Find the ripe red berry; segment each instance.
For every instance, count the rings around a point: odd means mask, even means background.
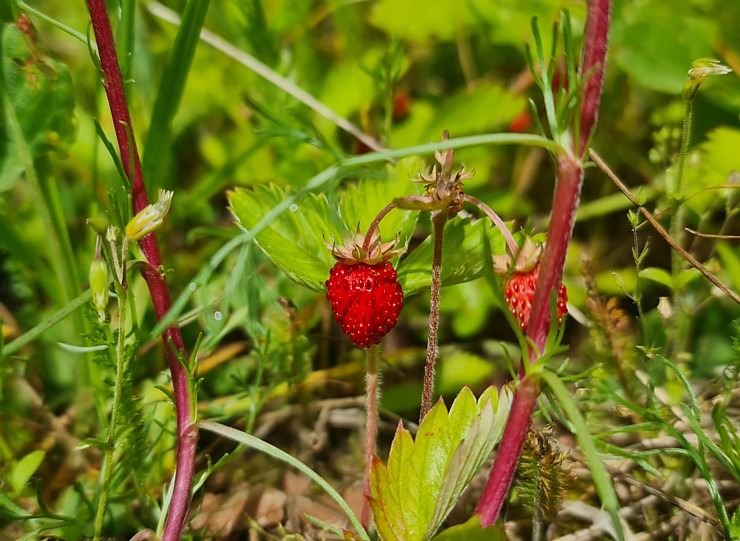
[[[327,293],[326,297],[330,301],[332,310],[344,333],[359,347],[366,348],[381,341],[384,336],[395,326],[403,305],[403,291],[397,280],[397,273],[388,261],[371,264],[360,262],[349,264],[340,261],[335,264],[326,283]]]
[[[539,274],[539,265],[537,265],[530,270],[525,272],[514,272],[509,278],[506,283],[504,292],[506,301],[509,308],[514,315],[518,322],[522,331],[526,331],[530,315],[535,289]],[[557,309],[558,323],[562,322],[563,317],[567,314],[567,294],[565,286],[562,283],[558,291],[557,304]]]

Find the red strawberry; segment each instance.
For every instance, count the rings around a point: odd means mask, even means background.
[[[332,310],[343,331],[357,346],[365,348],[378,343],[395,326],[403,305],[403,291],[397,280],[397,273],[387,260],[372,264],[361,262],[348,264],[339,260],[330,271],[330,277],[326,282],[327,298],[331,303]]]
[[[493,256],[494,271],[507,277],[504,288],[504,292],[506,303],[517,320],[522,331],[526,331],[528,324],[537,281],[539,276],[539,267],[544,245],[534,242],[531,237],[525,237],[517,255],[505,254]],[[561,284],[557,298],[557,314],[559,324],[567,313],[567,294],[565,286]]]
[[[539,264],[538,264],[527,272],[514,272],[508,279],[505,285],[505,298],[508,306],[518,322],[522,331],[526,331],[529,319],[537,281],[539,276]],[[567,314],[567,294],[565,286],[561,284],[558,292],[557,301],[557,309],[558,323],[562,322],[563,317]]]

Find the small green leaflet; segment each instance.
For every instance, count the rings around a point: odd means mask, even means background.
[[[387,466],[374,456],[371,478],[371,505],[378,533],[383,541],[426,541],[433,537],[473,477],[501,437],[511,404],[511,393],[505,389],[500,395],[495,387],[489,387],[477,401],[467,386],[458,395],[448,413],[442,400],[432,408],[421,424],[414,440],[408,431],[399,424],[389,455]]]

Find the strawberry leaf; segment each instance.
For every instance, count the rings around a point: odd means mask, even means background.
[[[406,181],[424,167],[421,159],[408,159],[386,168],[381,179],[363,179],[347,188],[341,196],[338,211],[331,207],[325,195],[309,193],[301,197],[287,210],[276,215],[271,222],[256,234],[256,242],[273,263],[295,281],[307,287],[319,291],[324,289],[324,284],[335,261],[326,243],[342,243],[346,233],[355,233],[359,223],[361,231],[365,232],[378,213],[389,203],[395,199],[411,193],[416,189],[412,183]],[[262,219],[289,195],[288,191],[278,186],[262,186],[253,189],[237,188],[228,193],[231,210],[242,228],[248,231],[256,227]],[[394,210],[383,219],[380,226],[383,241],[387,242],[399,235],[401,246],[406,246],[411,236],[418,213]]]
[[[482,276],[485,266],[491,264],[489,253],[505,253],[505,242],[501,233],[484,218],[473,221],[460,218],[456,218],[446,223],[443,237],[442,282],[444,286],[471,281]],[[397,268],[399,280],[407,296],[429,288],[431,284],[431,272],[433,256],[433,237],[429,236],[404,259],[400,263]]]
[[[500,397],[496,388],[490,387],[477,401],[469,389],[465,388],[460,392],[449,411],[441,400],[432,408],[419,427],[415,440],[400,423],[391,447],[387,465],[375,457],[372,464],[371,485],[372,498],[370,504],[374,514],[377,531],[383,541],[399,540],[410,541],[430,539],[441,525],[475,473],[483,463],[501,436],[510,405],[510,393],[506,390]]]
[[[408,195],[421,193],[421,186],[409,181],[425,168],[425,163],[421,158],[413,157],[402,160],[394,166],[387,165],[384,178],[377,180],[364,180],[349,186],[340,198],[339,211],[342,221],[350,232],[354,233],[359,223],[360,231],[365,232],[380,211],[395,199]],[[413,231],[419,213],[395,209],[384,217],[379,226],[382,242],[388,242],[399,236],[399,247],[406,247]],[[338,244],[343,239],[337,238]]]
[[[324,195],[306,194],[295,204],[277,216],[263,229],[256,236],[256,242],[277,267],[298,283],[315,290],[322,290],[334,260],[324,243],[341,234],[331,222],[328,201]],[[237,188],[228,194],[231,210],[242,228],[248,231],[256,226],[268,212],[286,198],[287,192],[276,186],[258,186],[253,190]]]

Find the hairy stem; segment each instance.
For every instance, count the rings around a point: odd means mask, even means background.
[[[190,403],[191,399],[187,371],[179,359],[187,357],[179,326],[172,324],[163,333],[166,357],[172,377],[177,423],[177,467],[172,497],[163,535],[163,541],[175,541],[180,539],[185,523],[189,505],[198,432],[190,429],[192,424]],[[108,100],[121,158],[125,172],[132,185],[132,204],[134,215],[148,205],[148,198],[126,98],[110,22],[104,0],[88,0],[88,7],[100,57],[100,64],[104,77],[104,87]],[[157,320],[161,319],[171,307],[171,299],[164,276],[160,271],[161,259],[156,237],[152,233],[138,241],[149,265],[143,267],[141,271],[149,289]]]
[[[434,242],[430,304],[429,329],[427,350],[420,415],[420,423],[432,407],[434,388],[434,380],[435,368],[439,353],[438,341],[439,313],[441,282],[442,252],[444,227],[447,220],[447,210],[435,211],[432,217]]]
[[[366,253],[370,246],[372,240],[373,232],[378,228],[380,223],[385,216],[393,209],[397,206],[396,202],[394,201],[385,206],[376,216],[368,228],[365,237],[363,241],[363,249]]]
[[[574,150],[576,155],[581,158],[585,157],[589,144],[589,140],[597,123],[600,100],[602,92],[608,43],[611,9],[611,0],[589,0],[584,34],[584,46],[579,75],[589,77],[583,86],[580,113],[580,121],[578,126],[580,138],[578,145]]]
[[[604,75],[611,7],[611,0],[589,0],[588,6],[581,74],[590,76],[584,87],[578,124],[580,130],[578,141],[574,141],[571,152],[562,151],[557,154],[557,176],[547,243],[543,255],[530,318],[527,333],[533,345],[526,354],[522,364],[536,362],[538,353],[543,351],[551,324],[550,295],[559,288],[562,278],[564,263],[575,220],[583,179],[583,169],[580,158],[586,154],[590,138],[596,123]],[[539,384],[535,382],[526,383],[532,378],[522,369],[523,379],[515,392],[512,408],[489,479],[476,511],[481,517],[481,524],[486,527],[497,520],[513,478],[539,394]]]
[[[370,501],[372,497],[371,484],[372,459],[375,453],[377,430],[379,387],[379,378],[377,356],[377,345],[372,345],[367,350],[366,389],[366,420],[365,443],[364,470],[363,488],[364,498],[361,519],[361,523],[365,529],[369,529],[371,520]]]

